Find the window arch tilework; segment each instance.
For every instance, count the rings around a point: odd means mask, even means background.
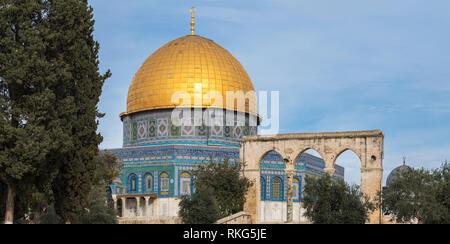
[[[145,192],[152,192],[153,190],[153,184],[154,186],[153,179],[153,175],[150,173],[146,173],[145,175],[144,173],[142,188],[144,193]]]
[[[191,174],[187,172],[183,172],[180,176],[180,177],[185,178],[191,178]]]
[[[137,175],[133,173],[128,176],[128,191],[131,192],[137,192],[138,188],[137,183],[138,185],[138,182]]]
[[[271,182],[271,199],[280,201],[283,200],[283,180],[279,177],[274,177]]]
[[[188,171],[187,173],[186,171],[181,174],[180,175],[180,195],[191,195],[192,191],[192,176]]]
[[[167,196],[169,195],[170,185],[170,181],[169,174],[166,172],[162,172],[159,177],[160,184],[159,185],[159,194],[163,196]]]

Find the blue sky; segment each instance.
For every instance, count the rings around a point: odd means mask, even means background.
[[[244,66],[252,79],[257,90],[280,90],[280,133],[362,130],[381,129],[385,134],[384,180],[392,169],[402,163],[402,157],[407,156],[407,164],[415,167],[436,168],[446,159],[450,159],[450,39],[450,2],[446,0],[382,0],[372,1],[350,0],[317,0],[313,1],[293,0],[220,0],[131,0],[91,0],[96,20],[95,37],[100,43],[100,53],[101,71],[111,70],[113,75],[105,84],[99,107],[106,115],[100,122],[99,130],[104,137],[101,148],[118,148],[122,146],[122,125],[118,115],[126,110],[126,98],[130,81],[141,64],[150,54],[169,41],[188,34],[190,30],[190,7],[196,6],[196,34],[210,38],[230,51]],[[346,168],[346,181],[359,184],[360,164],[353,152],[345,152],[337,161]]]

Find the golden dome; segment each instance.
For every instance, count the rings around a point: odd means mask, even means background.
[[[127,102],[127,112],[120,115],[155,109],[174,108],[181,104],[181,100],[177,103],[172,101],[173,94],[177,92],[184,92],[190,96],[192,107],[217,107],[255,114],[257,113],[256,94],[246,101],[245,109],[238,108],[234,102],[227,104],[226,99],[227,91],[236,92],[241,91],[245,94],[250,91],[254,91],[254,87],[249,76],[241,64],[226,49],[206,38],[194,35],[188,35],[172,41],[163,46],[153,53],[141,66],[135,75],[129,88]],[[223,106],[216,106],[216,100],[209,97],[212,91],[217,91],[223,97]],[[201,105],[195,103],[197,99],[202,99]],[[201,83],[201,91],[197,90]],[[212,99],[212,103],[206,102]]]

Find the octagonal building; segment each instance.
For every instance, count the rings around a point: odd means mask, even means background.
[[[254,86],[246,70],[232,54],[210,39],[196,35],[192,31],[191,35],[184,36],[169,42],[150,55],[139,68],[132,80],[128,91],[127,104],[127,111],[119,115],[123,123],[123,148],[107,150],[117,156],[124,166],[118,177],[111,186],[112,197],[121,223],[180,223],[178,202],[183,195],[190,195],[194,192],[192,171],[199,165],[227,161],[234,163],[239,163],[240,138],[249,135],[256,135],[261,118],[257,113],[257,100]],[[279,222],[286,218],[287,180],[284,170],[284,161],[278,153],[272,151],[261,160],[261,200],[262,222]],[[294,220],[301,221],[301,204],[303,183],[306,175],[323,175],[324,162],[320,158],[304,153],[297,158],[294,182]],[[336,176],[343,178],[345,170],[336,164]]]

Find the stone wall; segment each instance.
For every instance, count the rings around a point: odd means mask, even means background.
[[[241,211],[241,212],[235,214],[221,219],[216,222],[215,224],[250,224],[251,222],[251,215],[245,212]]]
[[[180,217],[135,217],[133,218],[119,218],[118,221],[119,224],[182,224],[182,221]]]
[[[259,223],[285,223],[287,219],[287,202],[283,201],[261,201],[260,206],[260,218]],[[293,202],[293,217],[292,222],[297,223],[303,223],[310,222],[303,215],[305,211],[302,207],[302,203],[298,202]]]

